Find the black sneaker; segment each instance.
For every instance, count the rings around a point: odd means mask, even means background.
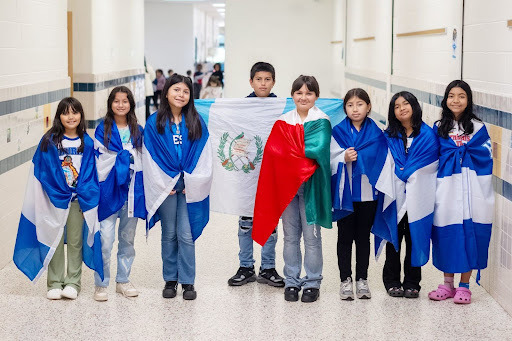
[[[274,287],[284,287],[285,285],[284,280],[277,272],[275,268],[272,268],[263,270],[260,268],[259,274],[257,278],[257,282],[260,283],[267,284]]]
[[[177,291],[177,281],[166,281],[165,287],[164,288],[162,294],[164,298],[172,298],[176,297]]]
[[[197,293],[194,288],[194,285],[190,284],[182,284],[183,292],[183,299],[188,300],[195,300],[197,296]]]
[[[285,287],[284,296],[285,300],[288,301],[293,302],[298,301],[299,297],[299,293],[300,289],[296,287],[287,287],[286,289]]]
[[[315,302],[318,299],[319,295],[319,289],[315,288],[307,288],[309,289],[305,289],[302,295],[301,301],[307,303],[311,302]]]
[[[256,281],[255,270],[254,272],[254,267],[249,268],[247,267],[240,267],[235,275],[228,280],[228,284],[231,286],[239,286],[243,285],[247,283]]]

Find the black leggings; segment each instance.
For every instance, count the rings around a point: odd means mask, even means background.
[[[360,279],[367,279],[370,251],[370,233],[373,223],[377,206],[377,201],[369,201],[365,202],[353,202],[354,212],[337,222],[338,228],[338,238],[337,245],[338,265],[340,273],[340,278],[342,282],[352,275],[351,263],[352,257],[352,245],[355,240],[356,247],[356,281]]]
[[[421,267],[411,267],[411,257],[412,245],[407,213],[406,213],[398,225],[399,251],[397,252],[392,244],[388,242],[386,245],[386,259],[383,271],[383,280],[386,291],[394,287],[408,289],[415,289],[419,291],[421,288],[420,284],[421,278]],[[401,242],[405,236],[406,252],[404,263],[404,280],[402,284],[401,280],[401,263],[400,258]]]

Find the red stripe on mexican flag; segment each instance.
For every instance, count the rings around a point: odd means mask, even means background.
[[[307,119],[302,124],[295,109],[281,116],[274,125],[266,144],[257,189],[253,223],[253,239],[263,246],[277,225],[280,217],[297,192],[300,186],[305,183],[304,195],[306,204],[306,217],[308,224],[317,224],[328,228],[332,227],[330,179],[330,152],[331,126],[328,116],[315,106],[309,111]]]

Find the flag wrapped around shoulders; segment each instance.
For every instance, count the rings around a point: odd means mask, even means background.
[[[395,189],[392,181],[395,165],[385,137],[382,131],[371,118],[366,117],[356,137],[352,132],[353,126],[347,116],[345,119],[333,128],[331,143],[331,180],[333,207],[333,220],[341,219],[353,212],[353,189],[359,187],[362,201],[373,201],[373,190],[369,193],[363,193],[373,187],[377,190],[378,206],[372,232],[384,239],[389,238],[392,229],[397,227],[396,216]],[[344,158],[346,149],[354,147],[358,156],[356,161],[346,164]]]
[[[412,267],[420,267],[427,263],[430,256],[430,243],[434,214],[436,180],[439,160],[439,144],[436,136],[432,129],[424,123],[422,123],[419,134],[415,136],[407,154],[401,136],[391,137],[385,133],[389,148],[393,157],[395,164],[394,180],[395,186],[397,214],[397,222],[400,222],[407,212],[412,244],[411,263]],[[375,247],[377,255],[386,241],[391,242],[398,251],[398,231],[396,225],[387,238],[382,238],[375,234]]]
[[[17,267],[32,281],[36,281],[47,268],[62,237],[69,212],[69,208],[73,193],[66,181],[55,144],[50,140],[47,151],[43,153],[39,145],[33,157],[19,224],[13,259]],[[83,233],[83,260],[86,265],[97,272],[103,280],[103,266],[100,236],[100,227],[98,219],[98,208],[100,192],[97,172],[94,157],[94,141],[85,133],[84,138],[84,149],[76,187],[77,199],[84,216]]]
[[[188,130],[185,123],[183,127],[182,158],[180,163],[173,141],[172,133],[170,129],[169,121],[167,121],[164,134],[159,134],[156,127],[156,114],[152,114],[145,124],[143,149],[142,154],[144,188],[147,213],[147,230],[160,220],[157,210],[170,193],[179,179],[182,172],[184,176],[187,206],[193,241],[199,237],[209,220],[209,195],[212,179],[212,152],[208,130],[203,119],[200,117],[202,135],[200,139],[193,141],[188,140]]]
[[[133,145],[133,141],[124,149],[117,126],[114,121],[112,125],[110,142],[107,149],[104,145],[104,121],[102,121],[95,130],[95,146],[96,162],[100,187],[100,200],[98,210],[98,216],[100,221],[104,220],[121,209],[126,201],[128,201],[128,217],[146,218],[146,211],[144,197],[142,166],[141,151],[137,150]],[[143,130],[139,124],[140,138],[141,143]],[[133,163],[129,160],[132,159]]]
[[[263,246],[277,225],[281,215],[296,194],[300,186],[306,181],[304,191],[306,218],[308,224],[317,224],[327,228],[332,228],[332,209],[330,187],[330,144],[331,128],[329,117],[315,106],[309,110],[308,116],[302,125],[295,109],[281,116],[274,125],[266,144],[257,189],[253,222],[253,239]]]
[[[437,184],[436,201],[432,239],[433,255],[433,263],[436,268],[447,273],[463,273],[475,269],[479,270],[487,267],[488,253],[494,210],[494,196],[492,182],[492,172],[493,166],[491,141],[485,125],[480,122],[473,120],[475,131],[472,137],[468,143],[458,147],[452,139],[439,137],[440,151],[439,171],[437,177]],[[437,133],[437,125],[433,128]]]

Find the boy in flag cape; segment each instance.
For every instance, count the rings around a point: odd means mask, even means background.
[[[328,116],[315,106],[315,102],[319,95],[319,85],[313,76],[301,76],[294,81],[291,93],[297,108],[280,117],[274,125],[266,145],[259,179],[254,212],[253,239],[261,245],[265,243],[282,215],[284,236],[284,247],[285,301],[297,301],[302,287],[304,287],[302,302],[314,302],[318,299],[323,265],[321,235],[320,227],[332,228],[330,181],[330,150],[331,126]],[[301,279],[302,258],[300,247],[300,240],[303,234],[306,246],[304,261],[306,276]]]

